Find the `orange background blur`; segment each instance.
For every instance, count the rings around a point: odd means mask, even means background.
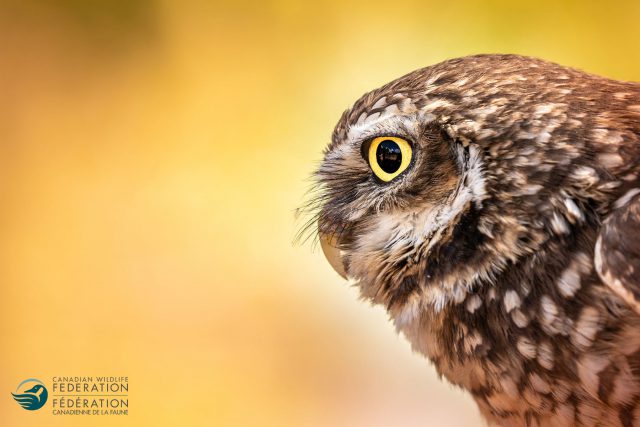
[[[197,1],[107,0],[31,1],[3,0],[0,9],[0,426],[118,425],[395,426],[483,426],[471,399],[438,380],[432,368],[396,335],[384,312],[357,300],[357,291],[341,281],[316,249],[291,245],[297,225],[292,211],[303,202],[310,175],[342,110],[364,92],[416,68],[461,55],[485,52],[511,52],[538,56],[619,79],[640,80],[640,2],[540,1],[515,6],[511,1],[439,2],[397,0],[392,2]],[[9,396],[19,382],[35,376],[49,385],[53,376],[100,376],[129,376],[129,416],[52,416],[50,404],[38,411],[24,411]]]

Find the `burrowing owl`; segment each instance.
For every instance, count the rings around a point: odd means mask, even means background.
[[[410,73],[363,96],[340,118],[317,174],[318,228],[323,247],[334,268],[357,284],[363,297],[386,308],[398,331],[405,335],[416,350],[432,361],[440,375],[471,393],[484,417],[492,424],[508,426],[544,425],[625,426],[640,424],[640,120],[640,85],[603,78],[540,60],[512,55],[477,55],[448,61]]]

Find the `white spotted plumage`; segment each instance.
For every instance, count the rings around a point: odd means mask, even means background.
[[[480,55],[456,59],[415,71],[363,96],[339,120],[317,175],[321,196],[310,206],[318,206],[318,232],[335,237],[346,272],[366,300],[385,306],[398,331],[450,382],[470,392],[489,423],[506,426],[628,426],[640,423],[640,166],[640,84],[618,82],[532,58],[509,55]],[[376,181],[362,148],[370,141],[387,135],[409,140],[414,155],[407,170],[389,182]]]

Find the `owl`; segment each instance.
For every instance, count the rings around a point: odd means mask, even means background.
[[[316,207],[317,230],[324,253],[335,270],[355,284],[365,300],[384,307],[398,332],[409,340],[413,349],[431,361],[440,376],[470,393],[490,426],[640,426],[640,84],[608,79],[537,59],[513,55],[477,55],[445,61],[410,73],[362,96],[338,121],[315,177],[318,189],[310,205]]]

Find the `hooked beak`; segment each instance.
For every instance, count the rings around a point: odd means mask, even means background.
[[[331,234],[325,234],[319,231],[319,238],[322,250],[327,260],[332,267],[342,278],[347,279],[347,276],[345,266],[342,255],[342,251],[337,246],[337,240],[335,235]]]

